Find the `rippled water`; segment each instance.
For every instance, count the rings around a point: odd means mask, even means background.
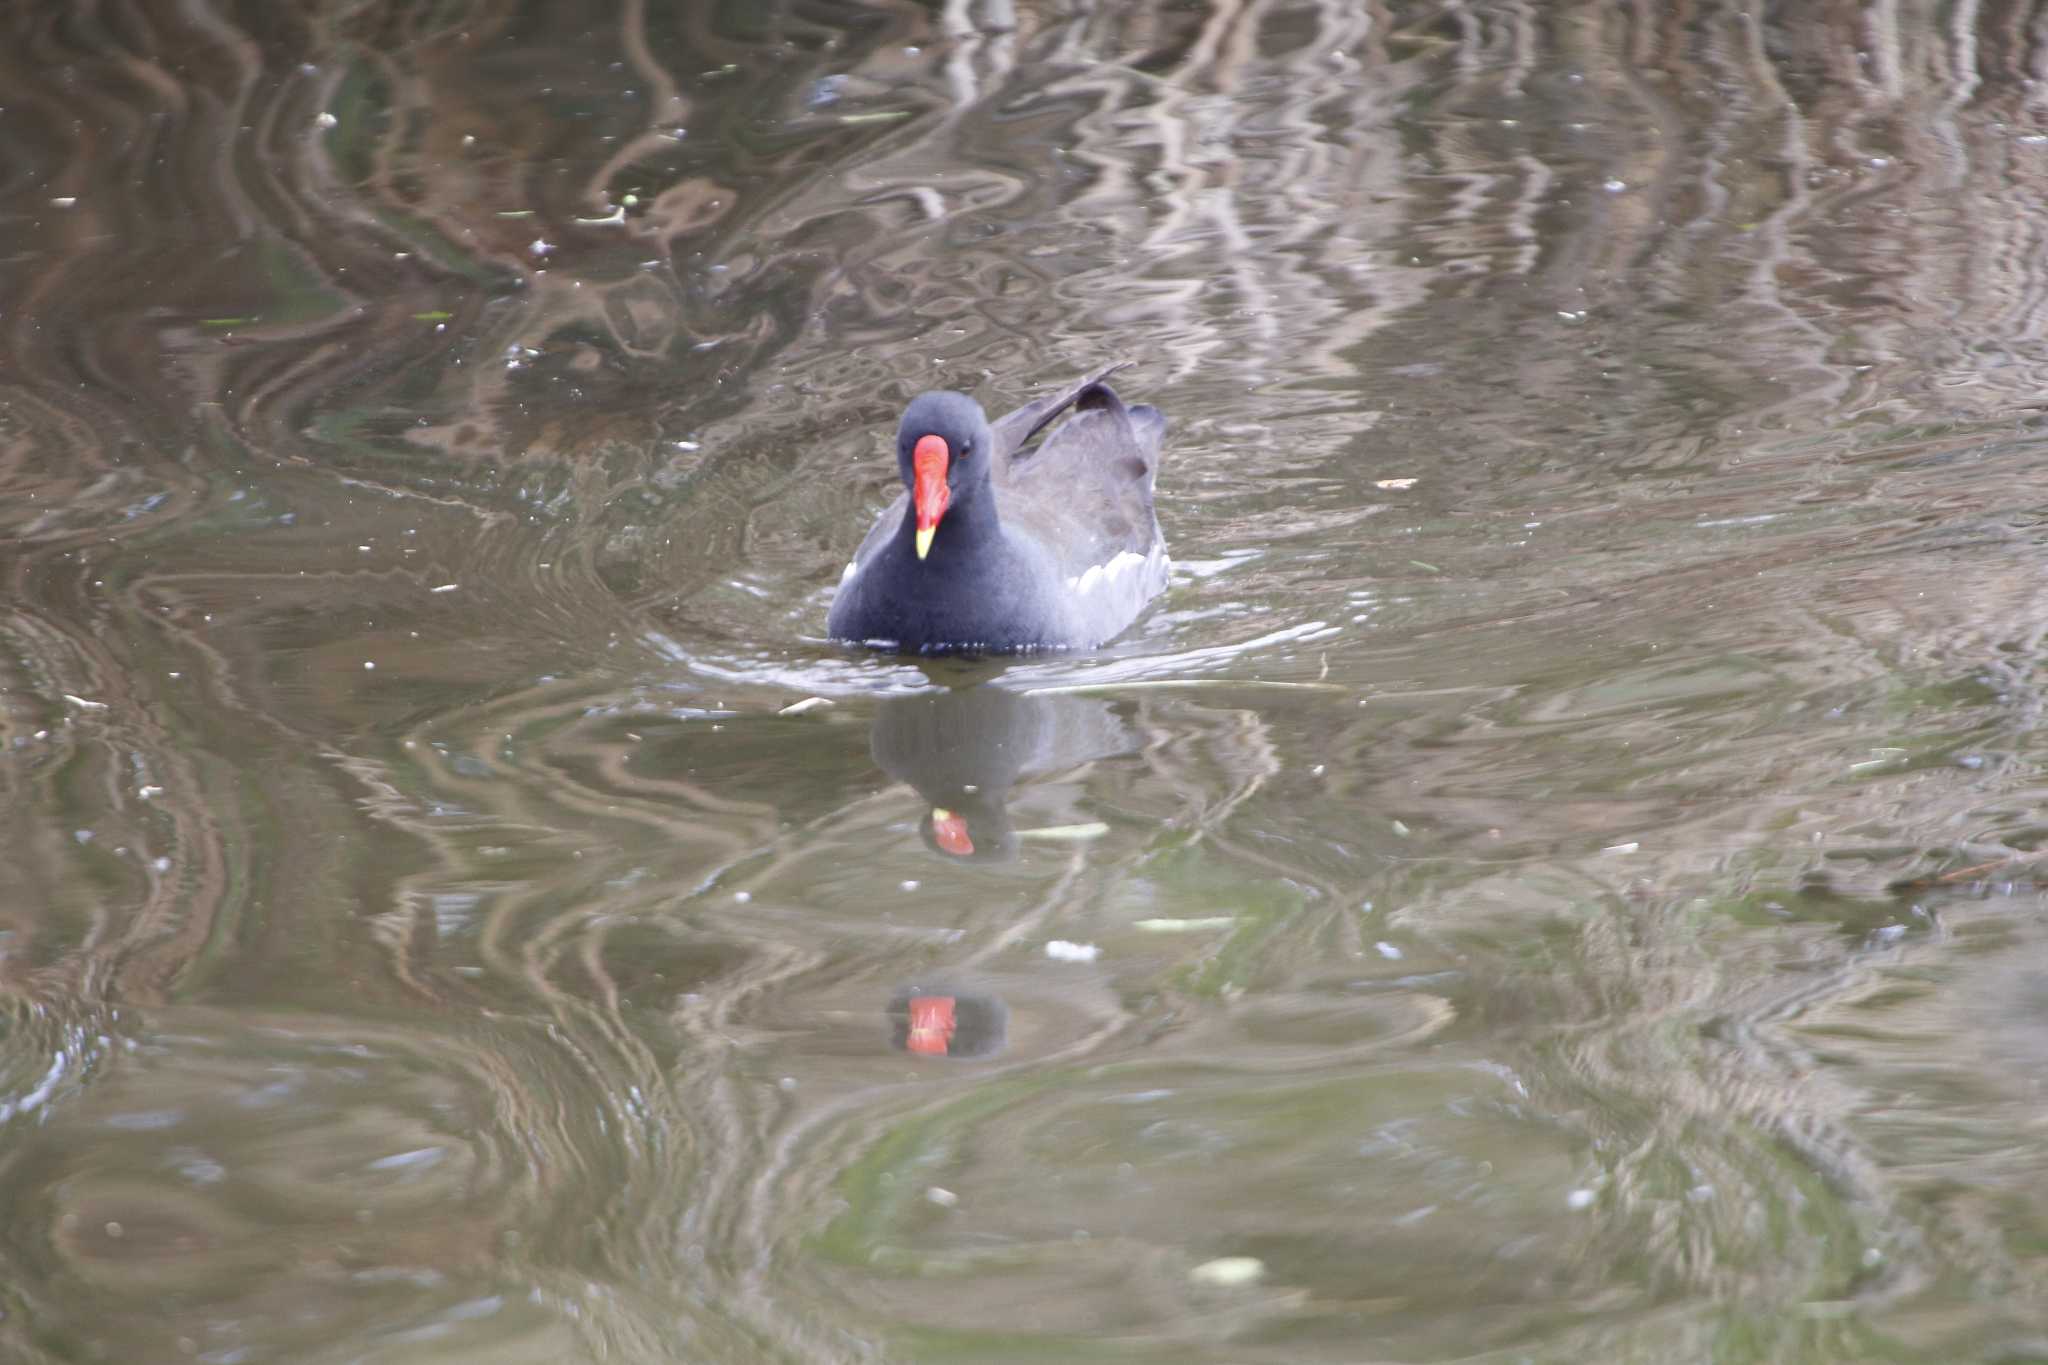
[[[2015,1361],[2048,1357],[2048,929],[2039,879],[2048,296],[2048,11],[2033,4],[1432,3],[575,5],[42,1],[0,20],[0,1359],[15,1361]],[[844,652],[819,638],[837,570],[893,488],[887,433],[911,393],[946,383],[1002,409],[1111,358],[1172,419],[1160,510],[1177,562],[1168,596],[1099,654],[932,667]]]

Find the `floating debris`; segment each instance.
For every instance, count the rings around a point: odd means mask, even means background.
[[[1194,1267],[1189,1272],[1190,1279],[1197,1283],[1219,1287],[1241,1287],[1255,1283],[1265,1275],[1265,1265],[1259,1258],[1245,1256],[1215,1258]]]
[[[1027,696],[1102,693],[1167,689],[1288,690],[1319,691],[1342,691],[1340,686],[1328,683],[1236,678],[1191,678],[1187,679],[1147,679],[1113,682],[1048,685],[1023,689],[1021,694]]]
[[[1236,921],[1234,915],[1186,918],[1150,918],[1136,921],[1134,927],[1145,932],[1170,933],[1194,932],[1230,928]]]
[[[815,709],[835,705],[830,699],[817,696],[811,696],[782,708],[777,714],[785,716],[799,715]]]
[[[1079,963],[1095,962],[1100,956],[1101,951],[1098,945],[1076,943],[1064,940],[1050,940],[1045,946],[1046,955],[1057,961]]]
[[[104,710],[109,708],[107,703],[85,699],[72,694],[62,694],[65,700],[80,708],[90,710]]]
[[[1375,487],[1384,490],[1400,491],[1412,488],[1419,480],[1415,477],[1382,479],[1375,481]]]
[[[1099,838],[1108,833],[1108,826],[1101,822],[1045,827],[1016,831],[1017,839],[1032,839],[1044,841],[1086,841]]]

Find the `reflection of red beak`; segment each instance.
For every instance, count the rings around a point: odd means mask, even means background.
[[[932,812],[932,828],[935,841],[944,852],[957,857],[968,857],[974,853],[974,846],[970,836],[965,818],[958,814],[941,808],[934,808]]]
[[[913,497],[916,533],[916,552],[920,561],[927,556],[937,527],[949,504],[950,494],[946,476],[950,455],[946,441],[937,435],[925,435],[918,440],[913,449]]]
[[[917,996],[908,1001],[909,1028],[905,1046],[908,1051],[923,1055],[943,1056],[947,1054],[956,1026],[954,997]]]

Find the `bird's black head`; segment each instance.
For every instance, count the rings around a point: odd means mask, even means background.
[[[929,391],[914,398],[903,415],[897,438],[898,467],[914,501],[918,558],[924,559],[949,505],[976,490],[987,480],[994,438],[983,409],[972,398],[954,391]]]

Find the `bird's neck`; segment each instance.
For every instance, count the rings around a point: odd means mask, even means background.
[[[985,477],[954,489],[933,541],[930,559],[942,563],[974,552],[998,541],[1002,532],[989,479]],[[914,553],[915,510],[907,507],[897,538]]]

